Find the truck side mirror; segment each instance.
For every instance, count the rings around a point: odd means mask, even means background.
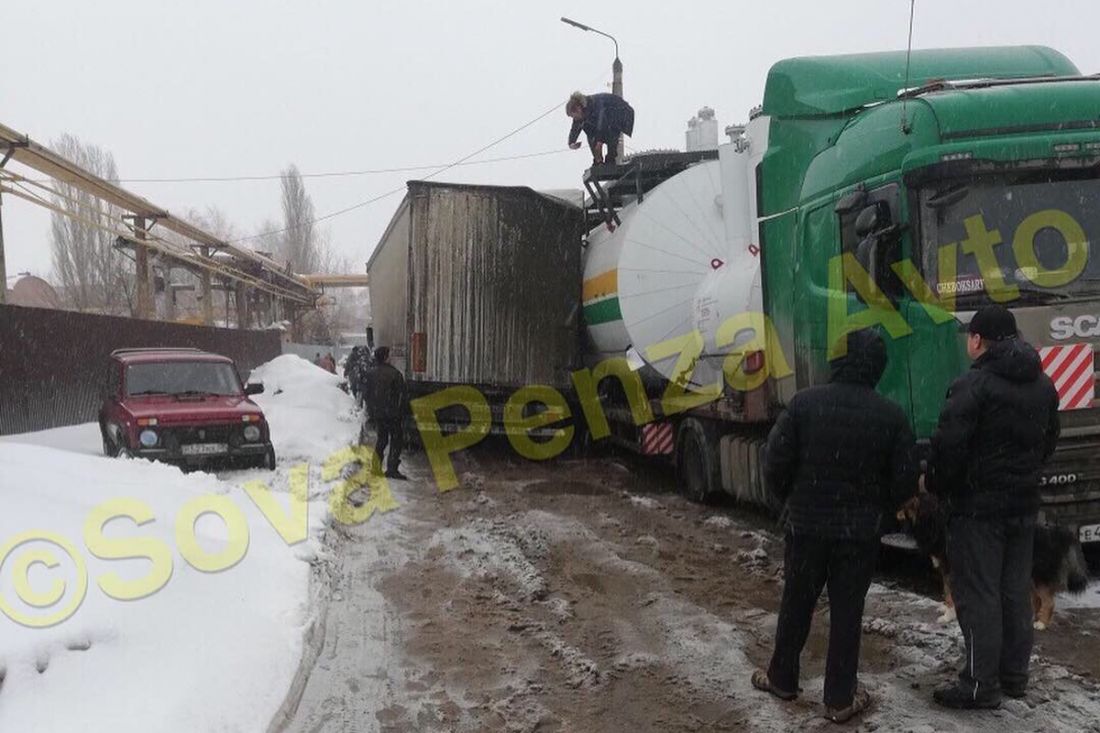
[[[245,394],[249,396],[258,394],[262,394],[264,391],[264,385],[261,383],[248,383],[245,387]]]

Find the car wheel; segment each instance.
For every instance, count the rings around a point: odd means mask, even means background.
[[[101,427],[102,448],[103,454],[107,457],[115,457],[115,447],[107,435],[106,431]]]
[[[276,467],[276,455],[273,447],[269,447],[262,458],[261,468],[274,471]]]
[[[114,444],[111,440],[111,446],[113,449],[113,456],[117,458],[134,458],[132,451],[125,445],[125,438],[123,437],[118,444]]]

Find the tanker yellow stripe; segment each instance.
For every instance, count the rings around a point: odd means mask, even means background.
[[[584,281],[582,287],[582,303],[596,298],[616,294],[618,289],[617,278],[617,269],[612,269],[594,277]]]

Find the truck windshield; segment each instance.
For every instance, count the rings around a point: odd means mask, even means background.
[[[126,393],[131,396],[167,394],[168,395],[191,394],[240,395],[241,389],[237,375],[232,365],[218,362],[187,362],[182,361],[136,364],[129,365],[126,371]]]
[[[929,285],[939,297],[955,296],[962,307],[975,307],[991,300],[990,293],[1005,288],[1008,295],[1002,302],[1014,299],[1031,304],[1100,294],[1100,255],[1092,257],[1092,239],[1100,240],[1100,180],[1042,171],[941,182],[922,189],[919,194],[923,273]]]

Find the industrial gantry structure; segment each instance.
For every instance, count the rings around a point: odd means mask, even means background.
[[[116,236],[116,246],[133,250],[136,277],[134,316],[141,318],[155,318],[154,288],[151,259],[159,260],[168,268],[178,267],[197,274],[202,292],[202,322],[213,326],[213,290],[218,287],[235,296],[238,326],[245,327],[251,322],[250,305],[262,300],[269,307],[268,320],[284,319],[296,322],[297,313],[314,308],[320,295],[316,285],[337,285],[321,275],[300,276],[267,256],[223,240],[111,182],[90,173],[20,133],[0,124],[0,195],[12,195]],[[58,182],[117,208],[118,216],[105,216],[103,210],[59,207],[58,200],[74,199],[57,185]],[[16,173],[6,166],[13,161],[53,180],[54,185]],[[5,281],[2,221],[0,217],[0,283]],[[0,286],[0,304],[4,297],[4,288]],[[254,294],[264,294],[262,298],[250,297]]]

